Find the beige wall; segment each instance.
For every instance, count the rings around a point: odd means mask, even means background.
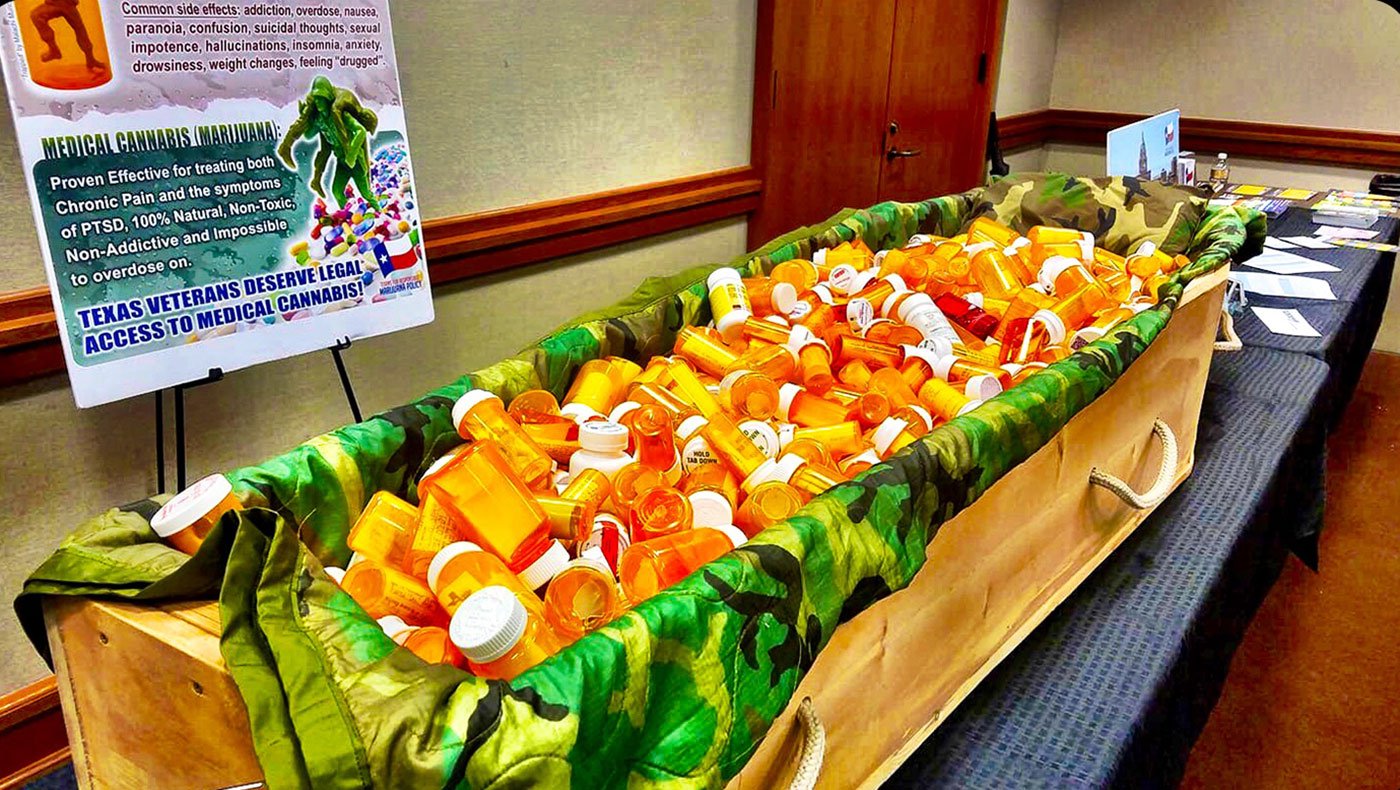
[[[1400,93],[1400,15],[1377,0],[1269,0],[1265,2],[1204,2],[1200,0],[1117,0],[1111,4],[1090,0],[1064,0],[1056,49],[1051,107],[1145,113],[1179,107],[1184,115],[1400,132],[1400,113],[1396,109]]]
[[[1377,0],[1271,0],[1267,2],[1193,2],[1189,0],[1120,0],[1110,5],[1091,0],[1063,0],[1049,105],[1058,108],[1144,113],[1179,107],[1183,115],[1289,124],[1400,132],[1400,15]],[[1364,189],[1375,170],[1324,166],[1232,157],[1232,179],[1274,186]],[[1091,175],[1105,172],[1102,147],[1051,145],[1045,150],[1045,168]],[[1389,309],[1375,348],[1400,352],[1400,287],[1393,282]],[[1201,174],[1217,152],[1197,151]]]
[[[1009,0],[1006,7],[995,109],[998,119],[1049,107],[1054,69],[1058,23],[1063,0]],[[1045,168],[1044,148],[1038,146],[1008,155],[1007,160],[1013,172],[1039,171]]]
[[[567,196],[741,165],[748,163],[755,13],[754,0],[640,6],[603,0],[549,0],[527,4],[434,1],[392,6],[417,173],[428,215],[439,216]],[[345,357],[366,414],[405,402],[460,375],[513,353],[575,315],[622,298],[646,276],[669,274],[696,263],[726,260],[744,251],[746,222],[737,219],[436,289],[436,323],[395,335],[358,341]],[[0,391],[0,502],[0,597],[13,598],[25,577],[75,525],[106,508],[154,493],[153,406],[150,396],[84,411],[76,410],[63,375]],[[316,354],[232,373],[224,382],[187,393],[190,478],[261,460],[350,420],[330,354]],[[37,242],[22,180],[7,177],[0,184],[0,231],[9,242],[0,262],[0,291],[44,283]],[[0,694],[41,677],[46,670],[10,615],[0,619]],[[0,122],[0,168],[13,175],[20,167],[9,122]]]
[[[1024,113],[1049,107],[1057,48],[1057,33],[1063,0],[1009,0],[1006,8],[995,110],[999,117]]]

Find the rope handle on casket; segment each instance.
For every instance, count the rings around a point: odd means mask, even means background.
[[[1136,492],[1123,480],[1096,467],[1090,470],[1089,483],[1105,488],[1115,494],[1124,502],[1135,509],[1144,510],[1153,508],[1162,502],[1171,491],[1178,462],[1179,451],[1177,439],[1169,426],[1162,419],[1156,419],[1153,425],[1153,433],[1160,439],[1162,446],[1161,467],[1151,487],[1143,493]]]

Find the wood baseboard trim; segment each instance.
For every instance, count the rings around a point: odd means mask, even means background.
[[[1183,117],[1181,123],[1182,147],[1197,152],[1199,158],[1207,158],[1222,150],[1236,156],[1347,167],[1400,170],[1400,133],[1382,132],[1207,118]],[[1108,130],[1142,119],[1147,115],[1057,108],[1050,108],[998,119],[1003,150],[1011,151],[1052,143],[1103,145]]]
[[[55,769],[71,758],[55,677],[49,677],[0,697],[0,790],[19,787]]]
[[[999,142],[1004,154],[1044,145],[1049,141],[1050,124],[1052,116],[1050,110],[1040,110],[997,118],[997,126]]]
[[[757,207],[762,185],[753,167],[747,166],[529,205],[425,221],[424,236],[433,284],[438,285],[668,233],[750,213]],[[0,386],[9,386],[64,370],[64,361],[52,302],[47,288],[37,288],[0,295]]]

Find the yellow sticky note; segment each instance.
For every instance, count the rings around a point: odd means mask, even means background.
[[[1264,194],[1268,189],[1267,187],[1255,185],[1238,185],[1230,190],[1236,194],[1247,196],[1256,196]]]
[[[1281,191],[1276,197],[1289,200],[1306,200],[1312,198],[1316,193],[1312,191],[1298,188],[1289,188]]]

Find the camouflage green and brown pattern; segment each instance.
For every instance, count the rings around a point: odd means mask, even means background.
[[[226,516],[192,560],[159,543],[147,525],[157,499],[113,510],[77,530],[30,578],[15,606],[37,647],[46,652],[37,599],[46,594],[115,596],[134,599],[219,598],[223,620],[222,652],[250,712],[258,755],[271,787],[452,786],[718,786],[742,767],[839,623],[912,581],[938,528],[1048,441],[1071,417],[1105,391],[1165,327],[1188,279],[1259,247],[1263,232],[1259,215],[1234,209],[1208,211],[1192,226],[1162,219],[1185,215],[1166,207],[1145,221],[1135,212],[1115,212],[1134,229],[1096,228],[1103,243],[1148,237],[1166,246],[1179,236],[1194,263],[1162,289],[1162,302],[1056,365],[929,435],[887,462],[815,499],[799,513],[512,682],[481,681],[451,667],[426,665],[388,640],[370,618],[320,570],[346,560],[345,533],[370,493],[383,488],[414,499],[414,481],[426,464],[459,441],[448,422],[451,402],[470,386],[489,388],[506,398],[537,385],[561,393],[581,362],[610,353],[638,359],[669,350],[676,328],[708,319],[703,280],[711,265],[648,281],[626,301],[580,318],[524,352],[390,412],[311,440],[284,456],[228,474],[248,509]],[[951,235],[996,199],[998,217],[1081,227],[1091,197],[1058,204],[1056,194],[1113,193],[1165,207],[1191,196],[1159,185],[1036,175],[1008,177],[992,188],[913,204],[883,203],[789,235],[731,264],[754,272],[858,236],[875,248],[901,244],[916,232]],[[1024,187],[1011,204],[999,189],[1010,182]]]

